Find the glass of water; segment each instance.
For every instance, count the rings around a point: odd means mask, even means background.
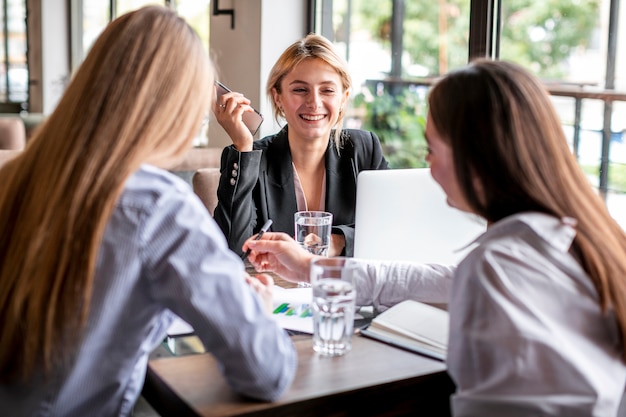
[[[331,238],[332,225],[333,217],[332,213],[321,211],[299,211],[294,214],[295,235],[295,239],[301,248],[313,254],[328,257]],[[297,287],[310,287],[310,283],[299,282]]]
[[[312,304],[314,329],[313,336],[313,349],[320,354],[326,356],[338,356],[347,353],[351,348],[351,338],[353,331],[356,293],[351,270],[348,266],[350,259],[343,257],[316,258],[311,262],[310,273],[310,281],[312,288]]]
[[[294,214],[295,234],[295,239],[302,248],[314,254],[324,256],[328,256],[331,238],[331,234],[333,217],[332,213],[320,211],[299,211]]]

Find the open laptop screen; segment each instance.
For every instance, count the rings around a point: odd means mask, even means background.
[[[406,260],[422,263],[457,264],[467,253],[470,249],[464,247],[485,230],[485,222],[477,217],[453,208],[447,204],[445,194],[441,188],[432,178],[428,168],[421,169],[398,169],[363,171],[359,174],[358,181],[355,220],[355,257],[371,259]]]

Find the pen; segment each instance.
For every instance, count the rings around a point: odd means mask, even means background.
[[[254,240],[260,240],[264,233],[268,231],[273,222],[270,218],[267,221],[262,227],[257,236]],[[249,248],[248,248],[241,258],[244,262],[246,260],[251,251]]]

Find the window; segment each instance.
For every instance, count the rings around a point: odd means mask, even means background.
[[[346,122],[347,127],[358,127],[373,131],[380,137],[386,157],[393,168],[425,167],[426,145],[423,133],[425,125],[426,107],[425,103],[427,87],[434,77],[466,64],[469,53],[470,0],[439,0],[435,2],[424,0],[417,1],[393,0],[373,2],[366,0],[324,0],[317,3],[319,9],[317,31],[334,41],[338,49],[343,52],[351,70],[354,86],[351,118]],[[319,17],[328,15],[330,6],[332,10],[331,18],[325,21]]]
[[[79,55],[74,58],[75,67],[83,60],[87,52],[102,31],[111,19],[110,3],[99,0],[82,0],[82,21],[81,36],[76,39],[71,39],[75,42],[79,40],[80,46],[77,51]]]
[[[205,44],[208,51],[209,21],[209,0],[113,0],[109,1],[97,0],[73,0],[73,25],[76,35],[72,35],[72,42],[79,43],[73,47],[72,67],[75,69],[82,61],[88,50],[107,24],[113,19],[123,14],[151,4],[161,4],[175,9],[180,16],[184,19],[194,28]]]
[[[0,35],[0,52],[2,59],[0,66],[0,111],[9,112],[17,112],[27,109],[28,97],[28,83],[29,75],[26,55],[27,51],[26,20],[26,6],[24,0],[2,0],[0,4],[0,13],[2,24],[2,31]]]
[[[626,55],[626,31],[616,29],[626,27],[626,8],[619,9],[619,0],[555,0],[540,2],[532,0],[390,0],[373,2],[366,0],[316,0],[315,5],[315,31],[331,39],[345,55],[354,77],[353,107],[349,126],[372,130],[379,135],[387,158],[395,168],[424,166],[423,135],[426,90],[435,77],[467,63],[469,56],[490,56],[515,61],[525,66],[541,78],[549,89],[573,150],[592,182],[608,200],[620,199],[620,203],[608,205],[612,212],[626,212]]]
[[[624,143],[626,127],[626,79],[623,75],[626,69],[625,57],[621,55],[626,44],[626,34],[617,32],[626,22],[626,12],[617,13],[618,0],[580,0],[574,3],[563,0],[547,3],[528,0],[503,0],[502,15],[501,58],[516,61],[530,69],[541,78],[553,94],[552,99],[559,114],[566,134],[583,170],[588,173],[591,183],[598,187],[614,212],[623,212],[626,206],[626,147]]]

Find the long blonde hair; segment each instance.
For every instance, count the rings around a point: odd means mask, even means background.
[[[112,22],[101,35],[68,86],[56,109],[29,142],[23,153],[0,170],[0,231],[0,373],[2,382],[27,378],[41,369],[47,374],[67,358],[68,347],[79,340],[89,312],[96,261],[102,236],[111,213],[128,177],[144,162],[164,166],[182,155],[190,146],[210,105],[213,89],[214,69],[197,35],[183,20],[164,7],[150,6],[124,15]]]
[[[604,203],[588,182],[567,144],[559,118],[545,89],[539,81],[526,70],[514,63],[481,59],[446,76],[433,87],[429,95],[429,111],[435,125],[453,150],[456,174],[466,199],[474,211],[492,223],[516,213],[527,211],[538,211],[560,217],[571,217],[577,220],[577,234],[573,244],[573,251],[590,277],[598,293],[603,310],[613,309],[621,330],[622,344],[626,347],[626,234],[610,215]],[[475,189],[474,176],[478,177],[481,189]],[[626,361],[626,349],[622,355]]]

